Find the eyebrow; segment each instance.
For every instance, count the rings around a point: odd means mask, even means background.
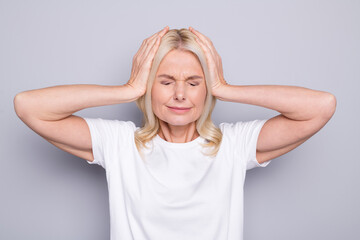
[[[158,77],[162,77],[174,80],[176,80],[173,76],[166,74],[162,74],[157,76]],[[192,75],[194,76],[187,77],[186,80],[201,79],[202,79],[202,77],[197,75]]]

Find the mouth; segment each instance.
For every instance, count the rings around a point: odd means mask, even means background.
[[[191,108],[176,107],[172,107],[168,106],[169,109],[174,112],[179,113],[184,113],[190,110]]]

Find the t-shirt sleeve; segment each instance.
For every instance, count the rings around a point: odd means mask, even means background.
[[[233,141],[234,147],[235,155],[240,157],[241,156],[245,161],[246,166],[246,170],[250,170],[250,169],[258,167],[265,167],[273,160],[269,160],[261,164],[258,161],[256,157],[256,150],[258,137],[260,133],[261,129],[267,120],[266,118],[265,120],[241,121],[234,123],[223,123],[222,128],[226,128],[227,133]]]
[[[114,151],[114,148],[124,146],[130,134],[130,131],[132,131],[136,128],[134,123],[130,121],[125,121],[113,120],[98,118],[83,118],[88,125],[90,132],[91,136],[92,148],[94,159],[93,161],[86,161],[90,164],[96,164],[102,166],[105,170],[108,163],[111,150]]]

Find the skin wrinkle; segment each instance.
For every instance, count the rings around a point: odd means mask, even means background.
[[[152,107],[155,115],[159,118],[160,122],[159,136],[167,141],[177,143],[183,143],[191,141],[200,136],[196,129],[196,120],[200,117],[204,107],[207,90],[201,65],[197,58],[190,52],[186,51],[172,50],[163,59],[158,69],[157,76],[152,87]],[[168,107],[178,107],[191,108],[189,111],[181,113],[174,112]]]

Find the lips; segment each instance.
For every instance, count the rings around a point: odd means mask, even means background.
[[[168,105],[168,107],[170,110],[171,111],[178,114],[183,114],[189,112],[191,108],[177,107],[169,107]]]
[[[170,107],[170,106],[168,107],[173,109],[180,110],[187,110],[191,108],[179,107]]]

